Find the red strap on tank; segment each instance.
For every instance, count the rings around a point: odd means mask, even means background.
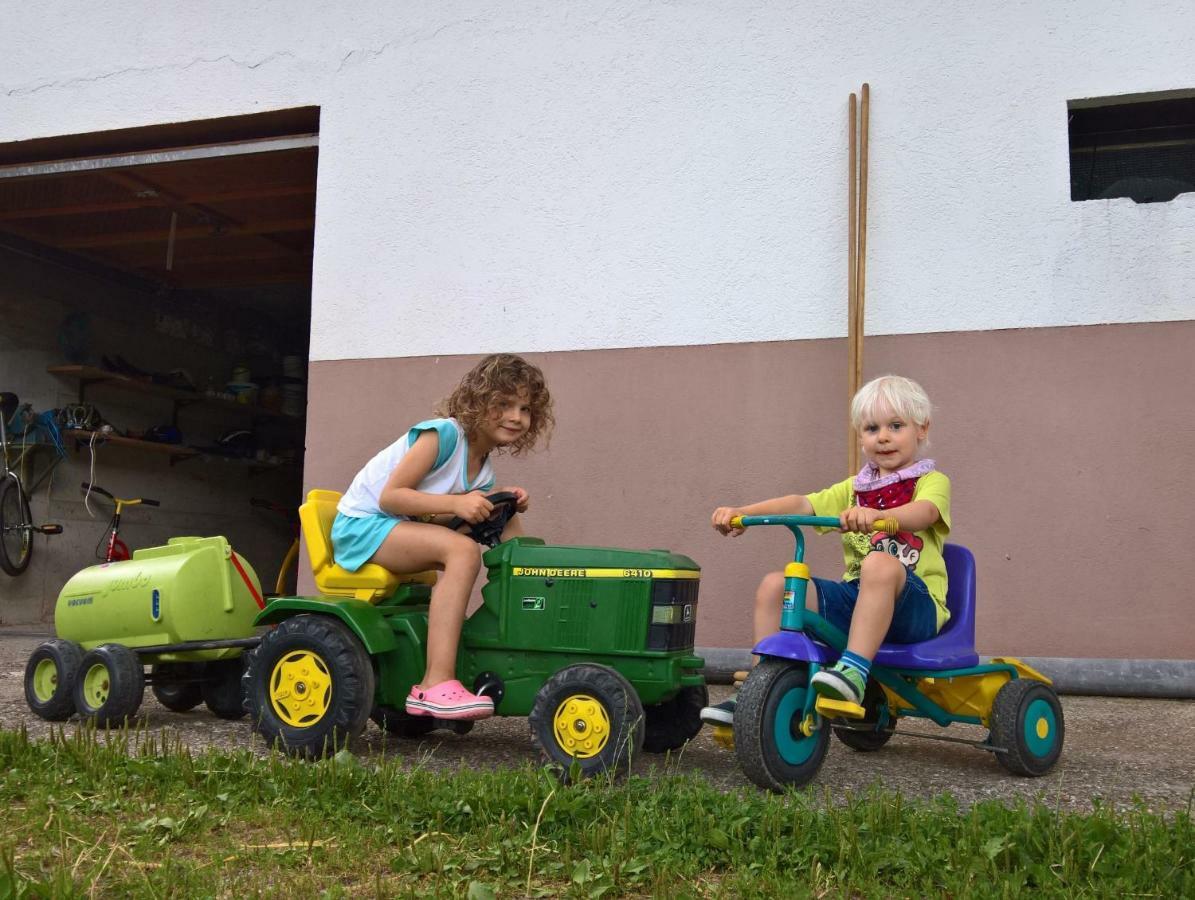
[[[236,569],[245,583],[258,606],[260,610],[265,608],[265,604],[264,600],[259,592],[252,583],[239,561],[235,551],[231,551],[231,559]]]

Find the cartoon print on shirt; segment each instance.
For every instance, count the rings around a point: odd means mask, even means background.
[[[893,556],[911,571],[915,569],[924,545],[924,541],[913,532],[899,532],[893,536],[882,532],[877,532],[870,537],[870,552],[883,552]]]

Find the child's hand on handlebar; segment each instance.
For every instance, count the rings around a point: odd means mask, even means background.
[[[881,510],[855,506],[847,509],[840,516],[840,523],[842,532],[849,532],[870,533],[876,531],[875,521],[885,518],[885,511]]]
[[[731,522],[732,518],[740,514],[739,508],[733,507],[719,507],[714,512],[711,519],[714,529],[723,535],[728,535],[737,537],[743,533],[745,529],[741,527],[732,527]]]
[[[475,524],[485,521],[490,517],[494,507],[481,491],[473,491],[465,494],[453,496],[453,513],[468,524]]]

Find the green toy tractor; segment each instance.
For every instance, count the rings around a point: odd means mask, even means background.
[[[688,557],[669,552],[549,545],[536,538],[518,537],[493,547],[482,556],[487,575],[482,604],[463,626],[456,674],[465,685],[494,699],[497,716],[528,716],[533,739],[547,759],[565,768],[577,763],[583,775],[626,766],[640,751],[661,752],[680,747],[700,730],[699,711],[708,701],[701,660],[693,651],[700,568]],[[277,597],[257,616],[257,624],[273,626],[250,654],[244,677],[246,704],[256,728],[266,740],[295,755],[312,758],[330,754],[361,732],[370,718],[392,735],[416,739],[441,726],[467,732],[472,722],[444,722],[405,713],[405,697],[424,672],[429,596],[435,573],[399,577],[371,563],[350,574],[332,561],[330,533],[339,494],[313,490],[299,511],[320,597]],[[494,540],[513,508],[513,495],[491,495],[496,517],[473,528],[473,536],[484,543]]]
[[[247,561],[237,555],[223,537],[178,537],[164,546],[136,550],[131,558],[87,567],[70,578],[61,591],[55,608],[56,639],[42,643],[32,653],[26,667],[24,688],[27,703],[36,714],[49,721],[62,721],[76,713],[102,727],[119,726],[137,714],[147,682],[158,700],[169,709],[186,712],[203,702],[218,718],[237,719],[244,715],[241,687],[244,648],[256,645],[260,637],[253,621],[265,605],[257,576]]]

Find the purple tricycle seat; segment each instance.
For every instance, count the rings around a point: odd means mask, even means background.
[[[896,668],[943,670],[976,666],[979,660],[975,647],[975,559],[968,549],[960,545],[946,543],[943,550],[948,579],[947,606],[951,615],[941,632],[930,640],[913,644],[884,643],[878,650],[874,660],[875,664]]]

